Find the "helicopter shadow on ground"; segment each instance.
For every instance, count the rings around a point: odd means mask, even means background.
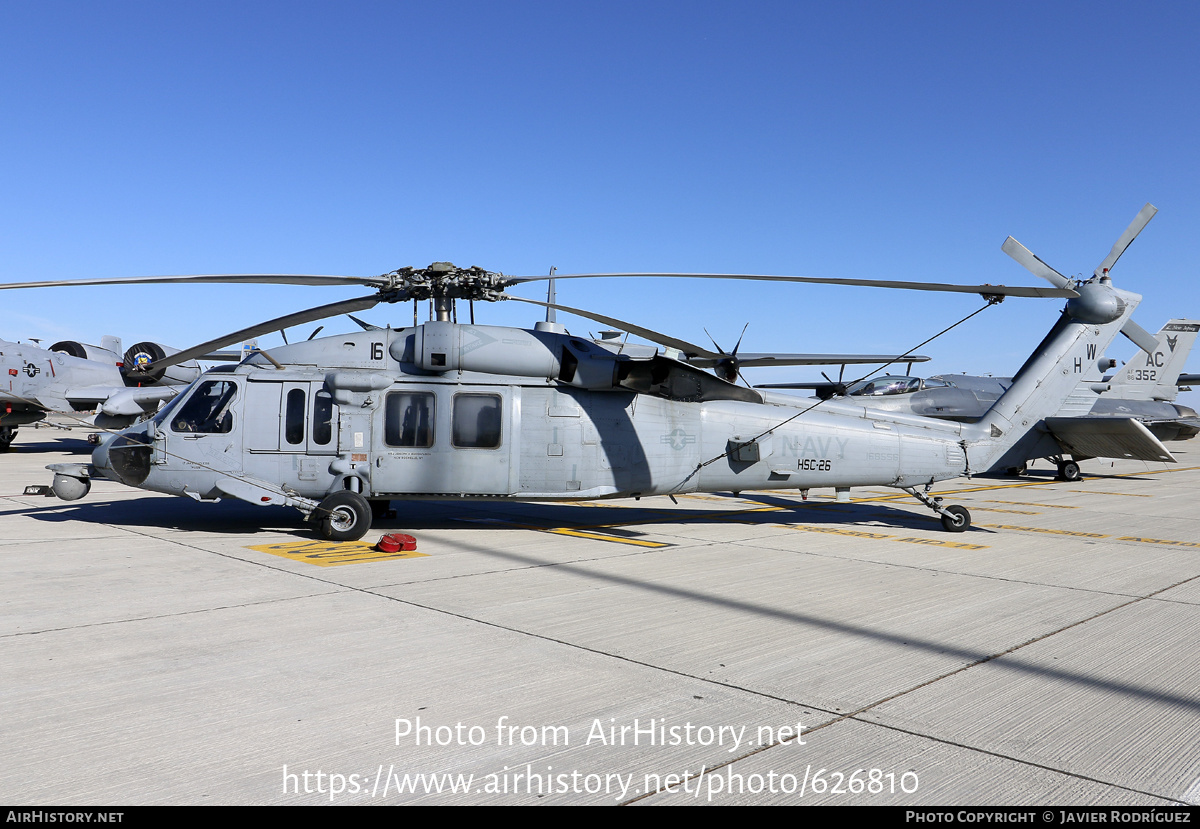
[[[517,529],[575,529],[602,528],[612,535],[640,535],[637,525],[690,524],[720,522],[755,526],[804,523],[818,525],[855,524],[905,530],[931,530],[938,519],[870,503],[858,504],[798,503],[783,497],[763,496],[748,498],[742,495],[740,508],[728,509],[670,504],[640,507],[590,503],[430,500],[392,501],[396,516],[373,521],[371,532],[476,529],[490,533],[506,527]],[[217,503],[197,503],[184,498],[148,497],[106,501],[64,502],[51,498],[42,506],[27,506],[0,511],[0,517],[17,514],[52,523],[79,521],[86,523],[224,534],[291,534],[306,538],[317,534],[315,526],[305,523],[298,512],[288,507],[259,506],[227,498]]]
[[[472,526],[487,529],[502,527],[545,529],[601,529],[610,534],[637,534],[632,528],[638,525],[689,524],[721,522],[755,526],[787,524],[867,524],[905,530],[930,529],[939,519],[871,503],[857,504],[834,504],[826,502],[799,503],[786,497],[734,495],[718,493],[706,497],[730,499],[735,509],[725,509],[669,503],[664,499],[657,499],[661,504],[635,507],[597,503],[545,502],[472,502],[466,509],[461,501],[392,501],[397,516],[376,522],[373,526],[383,529],[461,529]]]

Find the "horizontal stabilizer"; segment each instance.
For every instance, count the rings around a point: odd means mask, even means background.
[[[1151,461],[1176,462],[1176,458],[1150,431],[1147,427],[1135,418],[1101,418],[1081,417],[1067,418],[1051,417],[1045,419],[1045,424],[1064,452],[1079,457],[1094,457]]]

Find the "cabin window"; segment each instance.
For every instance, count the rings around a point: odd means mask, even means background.
[[[453,446],[460,448],[497,448],[501,442],[501,399],[499,395],[476,394],[461,394],[454,397],[453,418]]]
[[[284,435],[287,443],[294,446],[302,443],[304,439],[305,415],[305,399],[306,395],[304,389],[294,388],[287,393],[285,409],[285,420]]]
[[[171,421],[173,431],[180,432],[207,433],[226,433],[231,431],[233,423],[230,407],[236,395],[236,386],[233,382],[222,380],[210,380],[200,383],[185,403],[179,408],[178,413]]]
[[[428,393],[391,392],[386,395],[385,414],[385,443],[390,446],[427,448],[433,446],[434,396]]]
[[[320,390],[314,395],[313,406],[313,443],[319,446],[327,446],[332,438],[333,403],[331,395],[326,390]]]

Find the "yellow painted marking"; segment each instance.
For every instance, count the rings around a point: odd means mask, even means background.
[[[1025,527],[1013,525],[997,524],[977,524],[974,526],[993,529],[999,529],[1051,534],[1091,538],[1107,538],[1111,536],[1104,534],[1044,528]]]
[[[1127,536],[1116,539],[1123,541],[1130,541],[1142,543],[1167,545],[1189,547],[1200,547],[1200,543],[1183,541],[1148,538]]]
[[[971,550],[988,549],[988,545],[971,544],[963,542],[957,542],[945,541],[938,539],[932,539],[915,537],[895,538],[894,540],[901,542],[946,547]]]
[[[1069,509],[1077,509],[1077,506],[1059,505],[1040,503],[1024,502],[997,500],[990,500],[989,503],[995,503],[1010,504],[1028,506],[1037,506],[1046,508]]]
[[[575,537],[653,548],[673,546],[665,543],[641,540],[590,532],[586,532],[564,528],[553,528],[549,529],[537,528],[532,528],[544,532]]]
[[[268,545],[248,546],[249,549],[324,567],[340,566],[371,561],[381,561],[422,557],[428,555],[415,551],[403,551],[388,553],[375,550],[372,545],[362,542],[331,542],[312,541],[308,542],[292,542]]]
[[[911,543],[946,547],[971,550],[988,549],[989,545],[982,545],[925,538],[913,537],[904,537],[898,538],[889,534],[849,530],[833,527],[826,527],[810,525],[781,525],[793,529],[806,532],[815,532],[879,540],[888,539],[899,542]]]
[[[828,527],[797,524],[798,525],[786,524],[782,526],[795,530],[807,532],[814,532],[873,539],[885,539],[894,537],[888,534],[859,531],[847,530],[834,527]]]
[[[1000,508],[991,508],[975,506],[971,508],[977,511],[985,511],[1001,513],[1019,514],[1030,515],[1035,515],[1039,514],[1037,511]]]
[[[1079,492],[1089,494],[1093,494],[1116,495],[1130,497],[1142,497],[1146,498],[1155,496],[1148,494],[1142,494],[1124,493],[1107,491],[1091,490],[1068,490],[1072,492]]]

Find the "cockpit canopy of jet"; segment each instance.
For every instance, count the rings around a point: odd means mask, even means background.
[[[908,394],[927,389],[950,387],[949,383],[936,379],[926,379],[909,376],[885,375],[858,382],[848,387],[846,392],[847,396],[878,396]]]

